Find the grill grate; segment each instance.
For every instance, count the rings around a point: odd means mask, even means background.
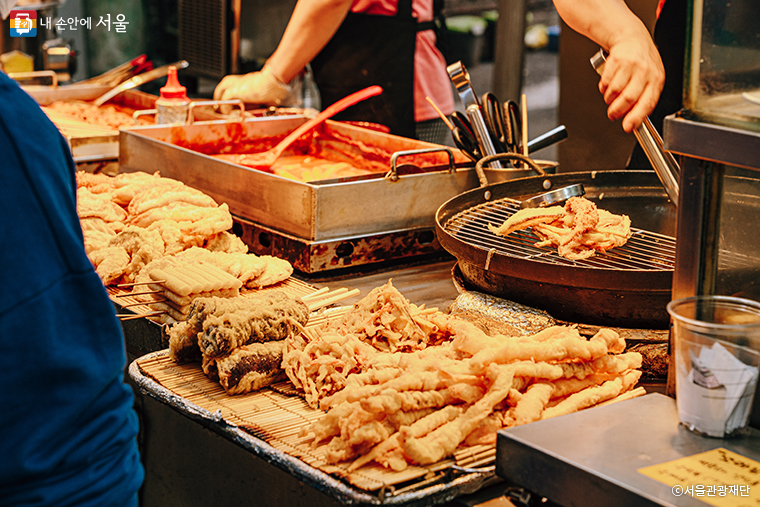
[[[549,264],[601,269],[670,271],[674,270],[676,238],[631,227],[632,235],[626,244],[583,260],[571,260],[560,256],[555,248],[533,246],[541,240],[531,230],[523,230],[514,232],[505,237],[494,234],[487,227],[488,223],[498,226],[520,209],[520,202],[509,198],[505,198],[472,207],[453,216],[444,225],[444,230],[461,241],[473,246],[504,255]]]

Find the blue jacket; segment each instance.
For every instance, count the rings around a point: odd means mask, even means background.
[[[137,418],[133,408],[133,394],[123,379],[126,358],[123,334],[108,296],[86,255],[76,209],[75,167],[65,140],[33,100],[0,71],[0,281],[0,478],[0,505],[103,506],[125,505],[140,487],[144,475],[136,444]]]

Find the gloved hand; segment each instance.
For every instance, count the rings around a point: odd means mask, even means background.
[[[270,106],[286,106],[295,101],[295,96],[291,87],[277,78],[266,65],[261,71],[242,75],[231,75],[224,77],[214,90],[214,100],[223,100],[240,99],[247,103]]]

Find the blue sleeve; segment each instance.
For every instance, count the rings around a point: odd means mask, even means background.
[[[0,268],[4,289],[0,294],[0,333],[5,347],[0,357],[0,428],[4,428],[0,444],[0,498],[12,505],[117,505],[134,496],[143,478],[135,440],[137,425],[132,393],[123,380],[126,357],[122,332],[106,292],[85,253],[81,229],[76,212],[75,168],[67,143],[34,101],[4,74],[0,73],[0,238]]]

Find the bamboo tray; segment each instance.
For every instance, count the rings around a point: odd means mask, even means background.
[[[327,464],[324,460],[324,445],[313,449],[309,438],[298,437],[301,430],[323,416],[322,412],[311,408],[298,396],[283,394],[277,391],[287,392],[290,382],[283,382],[257,392],[234,396],[227,395],[219,384],[208,379],[203,373],[199,365],[191,364],[178,365],[170,359],[168,349],[140,357],[129,366],[129,374],[143,392],[170,406],[295,476],[306,483],[331,495],[346,503],[364,503],[397,505],[424,499],[424,504],[430,505],[432,497],[443,495],[447,498],[475,491],[494,476],[494,467],[474,468],[485,464],[492,465],[495,459],[495,445],[464,448],[453,457],[426,467],[410,467],[402,472],[389,471],[376,464],[367,465],[343,478],[341,467]]]
[[[364,503],[397,505],[420,501],[427,505],[434,503],[433,498],[450,498],[477,490],[487,481],[494,478],[495,444],[460,448],[453,457],[425,467],[411,466],[400,472],[388,470],[373,462],[347,475],[342,466],[330,465],[325,460],[326,443],[314,448],[311,437],[301,436],[302,431],[322,416],[323,412],[313,409],[298,395],[289,380],[255,392],[233,396],[227,395],[220,385],[206,377],[198,364],[177,364],[170,359],[168,349],[144,355],[129,366],[129,374],[144,393],[170,406],[292,474],[301,480],[347,503]],[[344,313],[348,306],[326,310],[327,317]]]

